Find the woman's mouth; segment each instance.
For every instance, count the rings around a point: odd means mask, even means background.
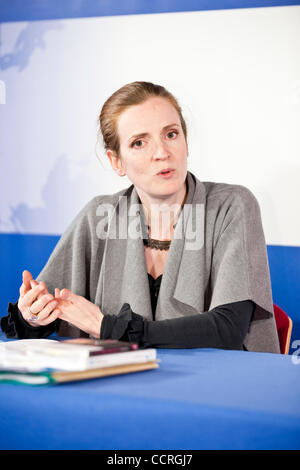
[[[171,168],[166,168],[168,169],[162,170],[157,174],[157,175],[166,179],[172,177],[175,171],[175,170]]]

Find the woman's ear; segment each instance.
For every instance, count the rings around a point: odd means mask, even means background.
[[[115,152],[109,149],[107,151],[107,156],[114,171],[120,176],[125,176],[126,174],[126,172],[123,166],[123,164],[121,160],[122,159],[118,157]]]

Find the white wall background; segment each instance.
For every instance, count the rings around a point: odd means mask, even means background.
[[[130,182],[115,175],[105,159],[103,149],[97,143],[97,117],[104,102],[111,93],[126,83],[137,80],[151,81],[164,85],[177,97],[183,108],[189,131],[189,169],[201,180],[243,184],[253,191],[260,203],[267,244],[300,245],[300,6],[192,12],[11,23],[0,24],[0,79],[5,85],[6,97],[5,104],[0,104],[0,153],[1,167],[0,232],[61,234],[81,207],[95,195],[115,192],[128,186]]]

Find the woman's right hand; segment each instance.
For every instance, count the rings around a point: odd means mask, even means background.
[[[39,283],[35,281],[29,271],[23,271],[23,282],[20,288],[20,296],[18,302],[18,307],[24,319],[29,325],[34,327],[47,325],[57,319],[60,312],[57,308],[58,302],[53,295],[49,293],[46,284],[42,281]]]

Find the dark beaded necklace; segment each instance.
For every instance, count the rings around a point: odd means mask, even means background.
[[[171,242],[171,240],[167,240],[163,241],[150,238],[143,240],[144,246],[157,250],[161,250],[161,251],[165,250],[169,250]]]
[[[149,232],[150,226],[145,224],[143,211],[140,211],[141,226],[143,237],[143,242],[144,246],[157,250],[161,250],[161,251],[170,249],[169,248],[172,240],[157,240],[150,237],[149,236]],[[176,224],[175,223],[173,226],[174,230],[176,226]]]
[[[143,242],[144,246],[154,249],[164,251],[162,250],[167,250],[171,247],[170,246],[172,240],[157,240],[149,237],[147,238],[143,238]],[[151,227],[147,226],[148,230],[148,234],[150,228]],[[176,224],[172,226],[175,229]]]
[[[140,211],[141,219],[141,226],[143,237],[143,242],[144,246],[157,250],[165,251],[169,249],[171,244],[171,240],[159,240],[153,239],[149,237],[149,232],[150,226],[145,224],[144,215],[143,210]],[[182,206],[182,208],[184,204],[187,196],[187,190],[186,193]],[[175,229],[176,225],[175,223],[172,228]],[[139,203],[142,204],[140,200],[140,197],[139,199]]]

